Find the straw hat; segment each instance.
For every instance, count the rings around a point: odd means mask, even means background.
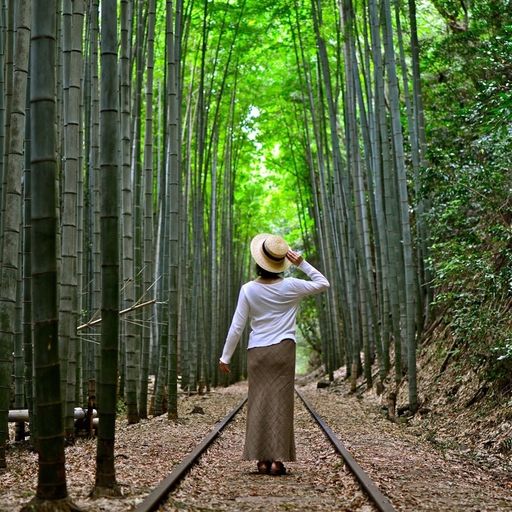
[[[270,272],[279,273],[287,269],[292,264],[286,257],[289,247],[285,240],[280,236],[264,233],[254,237],[251,242],[250,248],[252,256],[256,263],[262,268]]]

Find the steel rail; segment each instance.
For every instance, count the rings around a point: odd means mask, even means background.
[[[167,496],[173,488],[183,477],[196,461],[199,457],[233,418],[243,406],[247,400],[245,397],[234,409],[215,425],[213,429],[183,460],[180,464],[174,468],[171,472],[135,509],[136,512],[149,512],[154,511]]]
[[[321,428],[338,453],[341,455],[347,465],[369,497],[381,512],[397,512],[387,497],[383,494],[359,465],[344,445],[325,422],[308,402],[300,392],[296,389],[295,391],[311,415]]]

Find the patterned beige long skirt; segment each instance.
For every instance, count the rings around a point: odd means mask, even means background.
[[[295,341],[287,339],[271,346],[248,349],[248,404],[246,434],[243,458],[247,460],[266,460],[295,461],[296,457],[293,422],[294,416]]]

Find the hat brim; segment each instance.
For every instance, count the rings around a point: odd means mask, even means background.
[[[272,235],[266,233],[262,233],[254,237],[251,242],[250,247],[251,254],[255,262],[263,269],[275,273],[280,273],[291,267],[291,261],[285,257],[282,261],[273,261],[264,254],[263,249],[263,244],[266,238]]]

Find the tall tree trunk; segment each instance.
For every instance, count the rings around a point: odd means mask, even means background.
[[[426,168],[428,164],[427,157],[427,143],[425,131],[425,122],[420,71],[420,48],[418,37],[416,14],[416,0],[408,0],[410,29],[410,41],[412,76],[413,94],[413,103],[415,131],[418,137],[419,147],[419,168]],[[421,197],[419,169],[415,173],[414,179],[417,208],[418,253],[418,270],[420,274],[420,280],[421,292],[424,297],[424,303],[420,327],[424,326],[429,319],[430,313],[430,305],[433,299],[432,272],[426,262],[429,256],[429,230],[426,222],[425,215],[429,207],[429,199]]]
[[[152,284],[154,254],[153,229],[153,81],[155,25],[156,9],[155,0],[149,0],[148,9],[147,63],[146,90],[146,111],[144,157],[144,251],[143,279],[144,285],[144,296],[147,301],[155,296]],[[147,398],[149,363],[149,353],[152,310],[146,307],[143,311],[143,322],[142,345],[140,353],[139,379],[139,414],[141,418],[147,418]]]
[[[119,177],[119,132],[118,89],[117,20],[117,0],[102,0],[101,9],[101,76],[100,99],[100,135],[101,195],[101,252],[102,266],[101,281],[102,303],[100,379],[98,385],[98,405],[99,421],[95,487],[93,492],[95,496],[110,495],[119,495],[120,491],[116,480],[114,459],[115,425],[117,399],[119,332],[119,225],[118,217]]]
[[[134,100],[132,110],[133,123],[132,136],[131,171],[134,180],[133,189],[134,237],[134,255],[135,270],[134,274],[135,296],[137,301],[142,300],[144,292],[143,287],[143,210],[143,174],[141,158],[142,102],[144,66],[145,29],[144,22],[144,6],[148,3],[137,0],[134,6],[136,13],[136,38],[133,52],[135,59],[135,84],[132,92]],[[124,353],[126,358],[124,375],[126,387],[125,391],[127,410],[127,418],[130,423],[135,423],[139,421],[139,415],[137,403],[137,361],[140,361],[140,350],[143,328],[140,324],[134,324],[134,337],[127,338]]]
[[[374,157],[372,162],[375,196],[374,200],[376,212],[377,234],[381,251],[380,259],[382,279],[380,293],[384,296],[381,314],[381,319],[383,326],[383,353],[385,374],[389,365],[390,341],[392,332],[395,343],[395,380],[401,379],[401,374],[399,308],[399,301],[396,268],[397,257],[393,250],[396,245],[396,225],[391,214],[391,209],[394,203],[389,190],[389,177],[391,173],[391,155],[389,145],[389,134],[386,115],[384,75],[381,40],[379,28],[379,21],[377,5],[375,1],[369,0],[369,16],[371,39],[371,51],[374,63],[374,85],[375,89],[373,115],[371,119],[371,127],[373,135],[373,150]]]
[[[135,304],[134,247],[133,206],[133,182],[131,164],[131,113],[130,106],[131,94],[130,71],[131,33],[130,26],[133,3],[127,0],[123,0],[120,4],[121,10],[121,53],[120,57],[121,97],[121,134],[122,196],[122,286],[123,308],[130,308]],[[127,349],[126,360],[132,363],[136,344],[136,333],[137,329],[134,322],[130,320],[123,322],[123,344]],[[127,410],[127,419],[130,424],[137,423],[139,419],[134,393],[135,385],[130,379],[130,394],[126,396],[129,403]],[[133,365],[130,363],[130,378],[133,374]],[[125,378],[128,372],[124,372]]]
[[[16,315],[16,306],[19,266],[20,237],[22,193],[21,185],[24,166],[24,153],[26,91],[28,71],[30,31],[30,1],[22,0],[16,3],[15,26],[16,24],[15,54],[12,103],[10,114],[7,154],[8,171],[5,176],[4,201],[5,215],[3,215],[0,260],[1,264],[0,287],[0,468],[6,467],[5,456],[5,444],[8,438],[8,413],[10,401],[10,391]]]
[[[319,86],[319,91],[322,95],[325,87],[325,98],[321,97],[321,103],[325,102],[327,110],[328,128],[323,115],[318,120],[322,123],[319,136],[322,141],[322,146],[326,148],[325,153],[332,155],[332,169],[336,193],[335,198],[339,219],[346,227],[348,231],[343,238],[346,242],[340,241],[339,248],[342,264],[342,280],[349,289],[354,290],[356,241],[354,232],[353,211],[348,205],[350,190],[348,175],[343,165],[338,134],[337,108],[333,92],[326,45],[321,33],[322,23],[320,0],[311,0],[313,23],[317,43],[319,63],[319,71],[323,80],[323,87]],[[328,188],[328,166],[331,162],[326,159],[324,169],[320,168],[320,190],[324,220],[327,230],[325,237],[326,246],[327,270],[329,275],[336,275],[336,270],[332,260],[341,260],[336,253],[336,246],[332,246],[335,239],[335,230],[337,225],[334,221],[333,209],[329,203],[326,195]],[[349,307],[344,313],[344,320],[347,356],[347,362],[358,355],[354,350],[354,333],[356,317],[356,309],[354,299],[349,294],[347,303]],[[329,293],[331,306],[330,315],[337,311],[336,298],[331,287]],[[335,364],[334,353],[329,356],[329,371],[331,379]],[[335,339],[339,339],[337,322],[332,322],[332,327]],[[330,139],[331,150],[327,150],[328,138]],[[350,373],[350,365],[346,369]]]
[[[8,149],[10,145],[10,128],[13,90],[13,83],[14,35],[15,27],[14,29],[15,4],[14,0],[8,0],[6,4],[4,1],[4,7],[7,7],[4,18],[6,38],[2,38],[5,45],[5,63],[4,70],[5,74],[4,95],[5,107],[4,144],[0,147],[3,171],[1,184],[2,190],[1,198],[0,231],[0,246],[2,245],[2,241],[4,234],[4,229],[3,224],[6,211],[6,198],[8,159]],[[2,256],[0,252],[0,265]]]
[[[25,408],[24,370],[23,341],[23,336],[22,332],[23,326],[23,277],[22,273],[23,255],[21,244],[18,259],[18,271],[16,299],[15,322],[14,345],[14,349],[13,353],[14,357],[13,378],[14,376],[14,398],[13,405],[15,409],[20,409]],[[15,441],[25,441],[24,421],[15,424]]]
[[[31,89],[31,142],[32,166],[31,187],[32,247],[38,247],[32,254],[33,331],[36,411],[35,418],[38,437],[37,447],[39,456],[37,495],[22,511],[45,510],[80,510],[68,500],[66,482],[64,445],[58,340],[57,261],[58,248],[57,241],[56,174],[57,170],[55,121],[56,115],[55,51],[56,47],[56,0],[34,0],[32,4]]]
[[[82,68],[79,72],[79,81],[81,92],[79,99],[79,117],[78,140],[79,147],[78,160],[78,177],[77,182],[78,188],[77,203],[77,316],[79,325],[84,319],[84,260],[84,235],[85,231],[84,212],[85,183],[84,178],[87,160],[86,156],[87,152],[85,141],[85,120],[87,116],[87,109],[84,91],[87,81],[86,61],[85,57],[86,51],[86,45],[84,35],[86,15],[86,4],[78,2],[74,11],[75,26],[80,26],[80,44],[78,45],[81,49],[80,59]],[[76,346],[75,394],[74,403],[78,406],[86,404],[83,394],[83,347],[84,339],[78,334]]]
[[[90,4],[91,12],[91,41],[90,45],[91,91],[91,101],[90,122],[91,126],[89,168],[89,188],[88,192],[89,202],[88,228],[89,232],[89,269],[87,282],[90,283],[88,297],[88,306],[89,318],[98,317],[100,313],[101,299],[100,223],[100,135],[100,117],[98,63],[99,26],[99,0],[93,0]],[[98,381],[99,366],[97,361],[100,350],[98,344],[88,344],[84,360],[86,371],[86,382],[93,380]]]
[[[168,375],[168,339],[169,305],[171,298],[167,296],[169,288],[168,242],[170,217],[169,212],[169,201],[168,168],[169,157],[168,152],[171,146],[167,143],[168,133],[167,123],[168,117],[167,107],[168,103],[167,93],[163,98],[163,104],[162,108],[164,120],[163,125],[163,135],[165,143],[165,163],[160,170],[159,183],[159,214],[158,218],[156,255],[157,259],[156,267],[157,295],[157,309],[158,329],[156,347],[156,363],[153,415],[162,415],[165,411],[164,398]],[[166,32],[169,32],[169,6],[167,3],[166,20]]]
[[[31,444],[35,447],[37,438],[36,423],[34,418],[33,381],[33,355],[32,332],[32,297],[31,274],[31,178],[31,141],[30,132],[31,128],[30,107],[30,75],[27,82],[27,103],[26,107],[25,144],[24,197],[23,245],[23,333],[25,372],[25,389],[26,401],[29,413],[29,422],[31,426]]]
[[[169,305],[168,334],[169,338],[168,373],[168,419],[176,419],[178,415],[177,387],[178,375],[178,322],[180,307],[180,297],[178,284],[179,278],[179,260],[180,204],[181,200],[180,187],[181,172],[179,162],[179,147],[181,140],[179,133],[180,118],[179,97],[179,81],[180,47],[180,19],[178,15],[180,11],[182,1],[178,0],[174,14],[172,1],[167,1],[166,12],[168,89],[168,146],[169,184],[169,252]]]
[[[372,386],[371,362],[372,363],[371,345],[374,341],[377,325],[377,317],[373,292],[375,288],[372,271],[373,267],[370,234],[370,228],[365,200],[367,193],[364,185],[369,181],[363,177],[363,162],[360,151],[358,125],[363,123],[359,123],[357,114],[358,96],[360,88],[359,79],[359,73],[355,51],[355,22],[352,1],[346,0],[342,4],[342,15],[345,32],[345,72],[346,92],[344,99],[346,114],[345,118],[347,138],[347,147],[353,175],[355,215],[357,237],[362,243],[362,250],[358,257],[359,305],[361,320],[361,328],[365,358],[364,362],[365,374],[368,388]],[[360,118],[364,119],[364,110],[359,113]],[[380,344],[376,343],[380,354]]]
[[[79,148],[80,101],[81,87],[80,80],[82,68],[82,45],[83,0],[73,1],[65,0],[63,13],[64,57],[63,77],[64,93],[64,137],[63,202],[61,218],[62,227],[61,248],[61,271],[59,301],[59,341],[61,357],[61,384],[65,405],[65,434],[68,439],[74,436],[74,416],[76,376],[76,349],[77,339],[76,330],[78,318],[77,305],[78,301],[77,260],[77,209],[79,162],[80,146]]]
[[[5,110],[6,107],[4,94],[0,94],[0,212],[3,214],[4,210],[3,204],[4,186],[5,165],[4,158],[3,149],[5,146],[5,117],[6,119]],[[4,91],[6,83],[5,82],[5,38],[1,36],[0,41],[0,91]],[[0,31],[2,34],[6,33],[6,4],[3,0],[0,11]],[[0,245],[1,241],[3,228],[2,229],[3,215],[0,214]]]
[[[400,111],[397,76],[393,48],[393,30],[391,18],[391,9],[388,0],[383,0],[383,12],[385,20],[385,45],[392,131],[396,170],[397,174],[400,221],[404,267],[405,292],[404,294],[406,315],[404,329],[407,349],[409,402],[409,408],[411,412],[415,413],[417,408],[416,367],[416,341],[415,322],[416,318],[415,303],[416,289],[411,230],[410,225],[406,170],[402,131],[400,121]]]

